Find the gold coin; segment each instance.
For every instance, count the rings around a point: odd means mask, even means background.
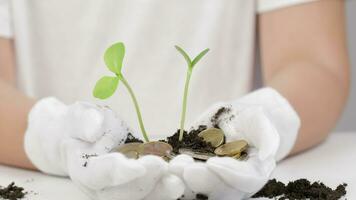
[[[128,158],[134,159],[138,159],[139,157],[139,153],[136,151],[125,151],[127,152],[122,152],[122,154],[123,154]]]
[[[142,155],[156,155],[162,157],[164,157],[171,153],[173,149],[171,145],[164,142],[154,141],[152,142],[144,143],[140,148],[139,154]]]
[[[232,157],[232,158],[239,159],[241,157],[241,153],[239,153],[237,154],[233,156]]]
[[[130,151],[134,151],[138,152],[140,148],[141,145],[142,147],[143,143],[133,142],[135,143],[128,143],[121,145],[112,151],[116,152],[120,152],[121,153]]]
[[[179,148],[179,153],[182,154],[188,155],[194,158],[195,159],[201,160],[205,161],[212,157],[216,156],[215,155],[211,153],[207,153],[195,152],[190,149],[181,148],[180,150]]]
[[[124,144],[120,146],[113,150],[113,152],[117,152],[121,153],[126,156],[126,157],[131,158],[137,159],[139,154],[138,153],[140,149],[140,148],[143,144],[144,143],[133,142],[135,143],[130,143]]]
[[[225,144],[221,146],[216,149],[215,149],[214,153],[217,155],[222,156],[233,156],[239,154],[243,151],[247,149],[248,145],[248,143],[244,140],[239,140],[231,142]]]
[[[209,128],[199,133],[198,137],[202,137],[205,142],[209,142],[211,143],[213,147],[218,147],[223,144],[224,140],[224,134],[222,130],[221,129],[213,128]]]

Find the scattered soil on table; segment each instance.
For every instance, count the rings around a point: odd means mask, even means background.
[[[136,142],[143,143],[143,141],[135,137],[130,133],[128,133],[127,137],[124,143],[127,144],[128,143],[132,143]]]
[[[24,191],[24,188],[17,186],[16,186],[14,182],[13,182],[8,185],[8,186],[4,188],[0,186],[0,199],[16,200],[21,199],[28,193]]]
[[[197,152],[204,153],[214,153],[215,148],[209,143],[204,141],[203,138],[199,137],[198,134],[204,130],[207,129],[207,126],[202,125],[197,129],[191,130],[188,134],[187,131],[184,131],[183,140],[179,142],[179,134],[180,130],[179,129],[171,136],[167,138],[167,141],[163,141],[169,143],[173,148],[173,152],[177,154],[179,153],[179,149],[181,148],[185,148],[193,150]]]
[[[300,200],[304,199],[317,200],[337,200],[346,195],[346,188],[347,184],[341,184],[334,190],[324,184],[320,182],[314,182],[312,183],[306,179],[300,179],[295,181],[289,182],[286,186],[284,183],[280,182],[275,179],[272,179],[257,193],[252,198],[264,197],[273,199],[284,200],[288,199],[291,200]]]

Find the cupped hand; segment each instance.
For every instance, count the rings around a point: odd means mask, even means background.
[[[64,145],[68,140],[73,139],[81,140],[95,145],[93,147],[98,153],[110,151],[114,147],[123,143],[127,136],[127,133],[130,131],[122,120],[117,117],[113,111],[106,107],[102,107],[92,104],[84,102],[78,102],[68,106],[64,104],[55,98],[50,97],[41,100],[33,107],[29,114],[28,125],[25,136],[25,150],[29,158],[37,168],[46,173],[54,175],[67,176],[68,174]]]
[[[112,152],[101,154],[96,154],[93,150],[91,146],[82,141],[74,140],[67,144],[68,156],[68,168],[71,179],[89,196],[93,199],[98,200],[150,200],[175,200],[183,194],[184,190],[184,185],[181,179],[174,175],[168,173],[168,164],[162,158],[155,156],[145,156],[138,159],[132,159],[126,158],[123,154]]]
[[[185,155],[181,155],[177,157],[170,162],[170,171],[183,179],[187,187],[186,194],[206,194],[211,200],[233,200],[246,198],[257,192],[268,180],[275,166],[277,161],[287,155],[294,143],[298,130],[300,124],[299,119],[295,112],[285,99],[272,89],[265,88],[231,103],[219,103],[213,106],[200,116],[193,126],[194,129],[201,125],[205,125],[209,128],[214,127],[219,127],[225,134],[227,142],[238,140],[246,140],[249,145],[247,160],[238,160],[228,157],[212,157],[204,163],[195,161],[189,156]],[[285,130],[287,126],[290,130]]]
[[[180,178],[174,175],[168,173],[168,164],[160,158],[155,156],[146,156],[136,160],[126,158],[124,155],[112,151],[125,142],[128,133],[138,137],[125,123],[110,108],[98,106],[87,102],[78,102],[68,106],[54,98],[46,98],[38,102],[31,111],[29,117],[29,123],[25,138],[25,144],[26,152],[31,161],[43,172],[54,175],[69,176],[90,198],[98,200],[117,200],[124,199],[139,200],[143,199],[148,200],[163,200],[176,199],[182,195],[184,190],[184,185]]]

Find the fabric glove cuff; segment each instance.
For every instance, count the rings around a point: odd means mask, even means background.
[[[48,97],[38,101],[33,107],[30,112],[28,116],[28,124],[24,139],[24,148],[27,155],[31,162],[41,171],[49,174],[63,176],[68,176],[64,166],[59,163],[54,163],[50,160],[56,160],[60,162],[58,159],[48,157],[51,155],[54,157],[60,155],[60,152],[51,152],[54,151],[59,151],[58,148],[54,148],[54,146],[58,146],[58,138],[55,137],[59,135],[57,134],[52,135],[52,131],[62,130],[65,127],[55,127],[57,123],[50,123],[63,117],[67,111],[67,106],[54,97]],[[45,130],[48,132],[44,134],[42,132]],[[53,148],[47,148],[51,146]],[[42,136],[45,135],[45,138]]]

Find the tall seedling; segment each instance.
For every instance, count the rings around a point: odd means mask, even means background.
[[[186,52],[180,47],[176,45],[175,47],[178,51],[184,58],[186,60],[187,66],[186,80],[185,83],[183,98],[183,102],[181,115],[180,126],[179,140],[182,141],[183,139],[184,128],[186,115],[187,105],[187,101],[189,86],[190,81],[193,70],[195,66],[201,59],[209,50],[210,49],[206,49],[199,53],[192,61]]]
[[[122,69],[123,61],[125,54],[125,47],[122,42],[118,42],[109,47],[106,51],[104,55],[104,60],[107,67],[110,71],[114,73],[115,76],[105,76],[98,80],[95,86],[93,93],[94,97],[101,99],[106,99],[112,96],[116,90],[120,82],[122,82],[128,91],[131,97],[134,104],[137,115],[140,128],[144,138],[147,143],[149,140],[147,133],[145,129],[140,110],[136,97],[133,91],[128,82],[125,78],[121,71]]]

